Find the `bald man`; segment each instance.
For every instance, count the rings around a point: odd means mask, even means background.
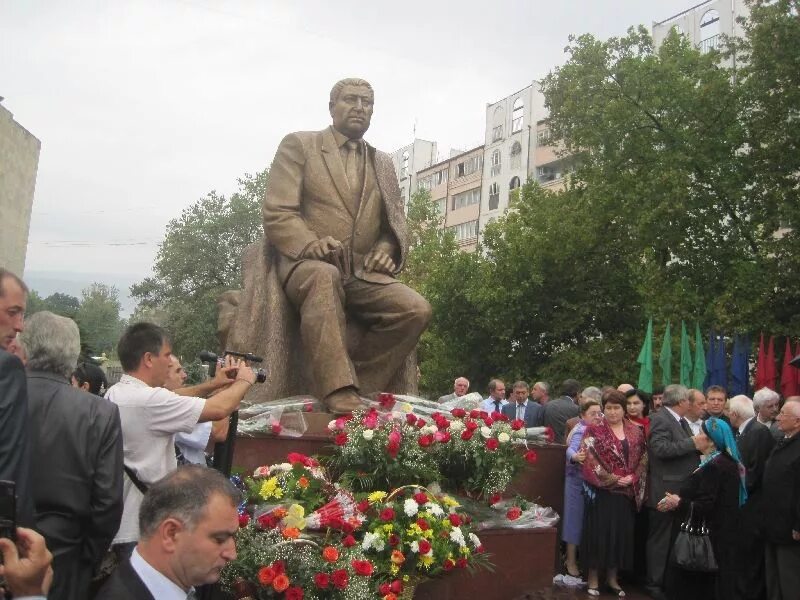
[[[454,389],[453,393],[442,396],[437,400],[441,403],[452,401],[462,397],[468,393],[470,384],[469,380],[464,377],[458,377],[454,382]]]

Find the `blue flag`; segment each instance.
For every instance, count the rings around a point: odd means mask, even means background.
[[[728,391],[730,397],[741,394],[747,394],[748,375],[747,350],[745,346],[745,341],[737,333],[734,338],[734,345],[731,360],[729,385],[730,389]]]
[[[711,385],[719,385],[727,389],[727,376],[726,359],[725,340],[724,335],[719,335],[715,341],[715,350],[713,358],[713,371],[711,381]]]
[[[713,330],[710,331],[709,342],[706,354],[706,374],[703,385],[703,391],[704,391],[713,384],[713,363],[715,348],[714,341],[715,343],[715,335]]]

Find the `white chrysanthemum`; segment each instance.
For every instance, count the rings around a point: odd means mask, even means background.
[[[471,532],[469,534],[469,538],[472,543],[476,548],[480,546],[481,544],[479,537],[475,534]]]
[[[450,539],[461,547],[466,546],[466,544],[463,533],[459,527],[453,527],[449,534]]]
[[[362,437],[366,440],[372,440],[374,437],[374,430],[370,429],[365,429],[362,434]]]
[[[292,470],[292,465],[289,463],[279,463],[270,467],[270,472],[274,474],[274,473],[279,472],[287,472]]]
[[[418,541],[413,541],[410,546],[410,550],[415,553],[418,553],[419,551],[419,546]]]
[[[427,510],[433,515],[437,517],[443,517],[445,513],[441,506],[437,503],[428,502],[424,505]]]
[[[382,538],[377,534],[371,532],[367,532],[364,537],[362,544],[362,549],[366,551],[372,548],[379,552],[384,549],[385,544]]]
[[[462,421],[457,421],[457,420],[451,422],[449,428],[452,433],[459,433],[465,429],[465,426]]]
[[[420,429],[421,434],[425,435],[434,434],[439,429],[434,425],[426,425]]]
[[[413,498],[409,498],[404,501],[404,512],[406,516],[411,517],[417,514],[418,510],[418,504]]]
[[[501,432],[498,436],[498,441],[501,443],[506,443],[510,441],[510,437],[507,433],[503,432]]]
[[[491,437],[492,435],[492,431],[490,427],[483,425],[480,429],[481,434],[483,438],[487,439]]]

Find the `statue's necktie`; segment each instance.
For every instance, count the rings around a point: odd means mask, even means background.
[[[359,141],[355,140],[349,140],[346,142],[347,150],[347,158],[345,168],[347,177],[351,192],[353,195],[352,200],[357,211],[360,201],[361,191],[361,181],[359,163],[359,154],[361,150],[361,145]]]

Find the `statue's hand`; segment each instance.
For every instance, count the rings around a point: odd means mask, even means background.
[[[326,236],[313,242],[306,247],[302,257],[319,260],[324,260],[333,264],[340,264],[343,254],[343,246],[339,241],[329,236]]]
[[[396,265],[392,258],[385,252],[374,248],[364,259],[364,267],[366,271],[375,271],[384,273],[388,275],[392,275],[396,269]]]

